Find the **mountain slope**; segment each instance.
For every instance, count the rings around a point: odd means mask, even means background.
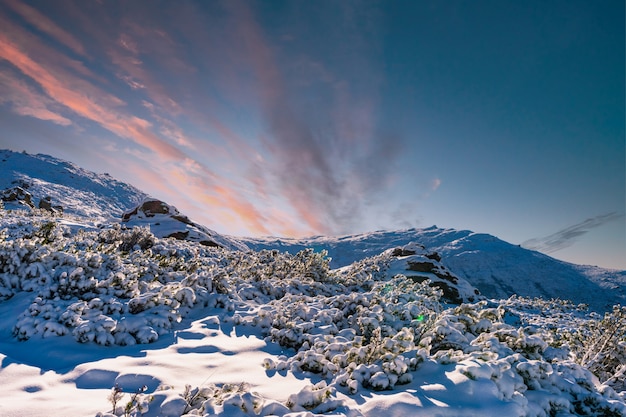
[[[337,237],[326,237],[320,236],[307,239],[246,238],[241,240],[252,249],[277,249],[294,253],[309,246],[318,250],[326,250],[332,259],[331,266],[340,267],[391,248],[405,245],[411,242],[418,242],[441,256],[441,263],[455,274],[469,282],[488,298],[506,298],[515,294],[530,297],[561,298],[588,305],[594,310],[606,312],[613,304],[626,304],[626,271],[611,270],[597,267],[577,265],[557,260],[546,255],[505,242],[493,236],[464,230],[445,229],[434,227],[393,231],[381,231]]]
[[[113,218],[119,218],[124,211],[140,203],[147,195],[135,187],[117,180],[106,174],[97,174],[81,168],[70,162],[65,161],[46,155],[40,154],[34,155],[6,150],[0,150],[0,190],[20,187],[32,196],[34,205],[48,197],[52,205],[61,205],[63,212],[99,221],[109,221]]]

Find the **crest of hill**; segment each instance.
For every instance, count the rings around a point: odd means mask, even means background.
[[[79,167],[73,163],[42,154],[33,155],[5,150],[0,150],[0,196],[7,208],[16,208],[27,209],[37,207],[74,215],[85,221],[80,224],[106,223],[119,220],[128,227],[140,226],[149,228],[156,237],[169,237],[196,242],[204,245],[221,247],[234,250],[247,250],[248,248],[234,239],[225,237],[212,230],[193,222],[174,207],[164,202],[150,197],[145,193],[133,186],[115,179],[108,174],[98,174]]]
[[[42,154],[33,155],[5,150],[0,150],[0,190],[15,190],[30,200],[30,205],[22,200],[15,202],[34,207],[49,204],[67,213],[101,222],[120,217],[125,211],[141,202],[147,195],[135,187],[117,180],[106,174],[99,174],[83,169],[72,163]]]

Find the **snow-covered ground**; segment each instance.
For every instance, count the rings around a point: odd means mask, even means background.
[[[293,255],[274,250],[234,251],[173,239],[158,239],[146,228],[123,229],[118,227],[72,233],[72,229],[37,211],[1,211],[3,234],[0,244],[0,382],[3,386],[0,416],[134,415],[157,416],[201,415],[206,416],[472,416],[625,415],[625,390],[626,350],[624,309],[604,318],[571,303],[518,298],[454,305],[442,301],[439,289],[392,272],[392,266],[410,256],[411,245],[357,261],[340,269],[331,270],[325,253],[305,250]]]
[[[0,191],[13,187],[20,186],[35,197],[33,203],[37,206],[40,200],[48,197],[53,205],[62,205],[64,213],[77,215],[92,222],[104,222],[109,221],[113,218],[118,219],[124,211],[135,206],[145,198],[146,194],[131,185],[119,181],[106,174],[97,174],[79,167],[72,163],[42,154],[33,155],[5,150],[0,150]]]
[[[45,197],[65,208],[63,214],[28,208],[20,200],[7,203],[0,216],[0,416],[184,416],[393,416],[626,416],[626,309],[611,306],[624,301],[625,272],[564,263],[480,233],[436,228],[305,239],[259,239],[226,237],[196,224],[167,204],[158,204],[130,186],[50,157],[0,151],[0,189],[26,185],[34,206]],[[122,222],[121,214],[136,212]]]

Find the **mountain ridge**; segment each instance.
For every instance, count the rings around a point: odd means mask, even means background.
[[[34,155],[23,152],[19,153],[8,150],[0,150],[0,190],[18,186],[25,189],[39,200],[49,197],[52,202],[61,204],[64,212],[97,221],[106,221],[121,216],[124,211],[140,203],[147,195],[136,187],[115,179],[108,174],[98,174],[84,169],[71,162],[62,160],[49,155],[41,154]]]

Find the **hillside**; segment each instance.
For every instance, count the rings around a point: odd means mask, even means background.
[[[395,247],[401,247],[413,242],[420,244],[441,257],[441,264],[456,276],[465,280],[487,298],[507,298],[513,294],[530,297],[561,298],[588,305],[596,311],[607,311],[615,304],[626,304],[626,272],[590,266],[577,265],[557,260],[549,256],[505,242],[493,236],[465,230],[445,229],[435,227],[394,231],[382,231],[337,237],[314,237],[305,239],[232,237],[224,235],[196,223],[167,203],[159,202],[166,210],[147,216],[141,206],[152,199],[134,187],[116,180],[106,174],[97,174],[83,169],[69,162],[45,155],[32,155],[4,150],[0,150],[0,192],[19,186],[31,196],[33,207],[48,197],[51,204],[60,206],[66,214],[74,214],[84,226],[106,222],[121,223],[128,227],[147,225],[157,237],[171,236],[239,250],[276,249],[294,254],[303,249],[326,250],[331,260],[330,266],[335,269]],[[5,201],[7,208],[25,206]],[[128,218],[122,219],[123,213],[128,213]]]
[[[93,221],[109,221],[113,218],[119,218],[123,212],[142,201],[146,194],[131,185],[119,181],[106,174],[97,174],[81,168],[72,163],[42,154],[33,155],[5,150],[0,150],[0,191],[19,187],[31,195],[33,206],[39,206],[41,201],[48,198],[52,205],[60,206],[64,213],[72,214]],[[5,200],[5,205],[10,207]]]
[[[598,311],[605,311],[615,304],[626,304],[626,271],[611,270],[600,267],[577,265],[557,260],[549,256],[508,243],[490,235],[465,230],[445,229],[434,227],[393,231],[382,231],[338,237],[316,237],[308,239],[270,238],[246,238],[240,239],[252,249],[277,249],[295,253],[310,246],[316,250],[326,250],[332,259],[331,266],[338,267],[348,265],[360,259],[378,254],[391,247],[402,246],[412,242],[418,242],[441,256],[441,263],[458,276],[464,278],[489,298],[507,298],[514,294],[532,297],[569,299],[575,303],[583,303]]]

